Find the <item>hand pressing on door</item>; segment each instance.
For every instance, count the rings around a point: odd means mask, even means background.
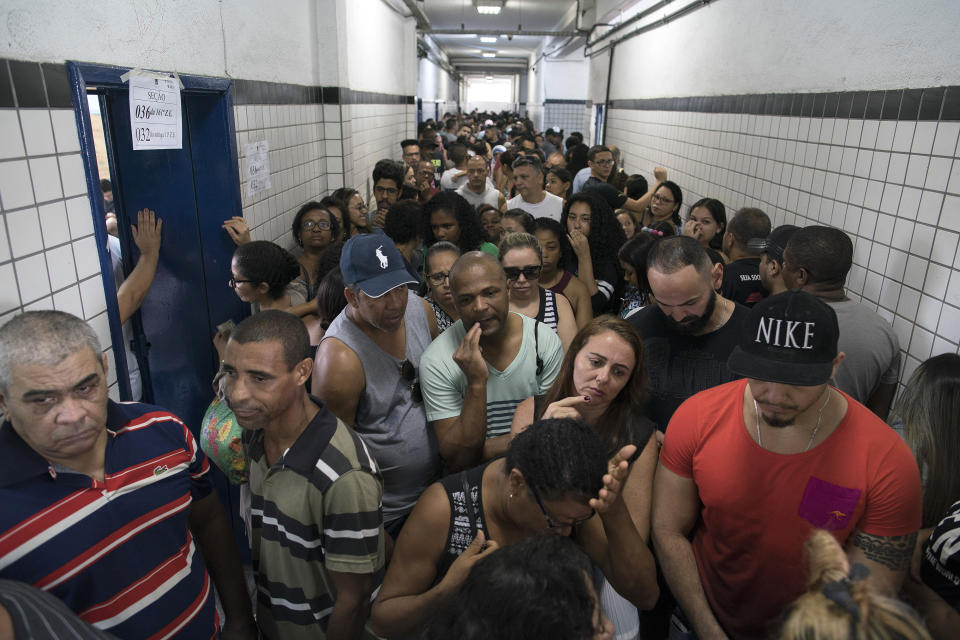
[[[145,208],[138,212],[138,222],[136,226],[131,225],[131,232],[134,242],[140,251],[140,256],[135,267],[120,286],[117,292],[118,304],[121,324],[127,321],[140,307],[153,281],[159,259],[162,235],[162,220],[151,210]]]
[[[226,230],[236,245],[239,246],[251,242],[250,229],[248,224],[243,217],[235,216],[230,219],[223,222],[222,228]]]

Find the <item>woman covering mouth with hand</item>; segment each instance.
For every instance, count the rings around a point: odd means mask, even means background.
[[[650,524],[653,480],[659,449],[653,423],[644,415],[643,408],[647,393],[642,341],[636,329],[627,321],[607,314],[594,319],[575,336],[567,351],[556,379],[545,395],[528,398],[517,407],[511,429],[513,435],[520,433],[536,420],[547,418],[573,418],[582,420],[601,435],[608,453],[617,451],[627,444],[636,444],[637,452],[630,461],[631,465],[622,495],[633,522],[645,542],[650,541]],[[612,620],[619,633],[624,634],[639,627],[639,617],[635,607],[612,590],[608,582],[598,588],[604,614]]]

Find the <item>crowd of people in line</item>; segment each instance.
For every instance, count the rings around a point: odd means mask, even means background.
[[[889,322],[844,291],[854,246],[846,232],[828,226],[777,226],[763,210],[746,205],[730,215],[723,202],[706,197],[684,207],[683,190],[658,166],[648,178],[624,172],[619,150],[551,129],[541,134],[518,115],[471,113],[429,122],[372,170],[373,204],[349,186],[303,205],[292,219],[293,247],[255,239],[242,216],[222,223],[235,245],[228,282],[252,315],[212,336],[221,364],[202,425],[188,424],[161,407],[108,400],[108,362],[93,328],[66,312],[25,312],[0,327],[0,498],[0,637],[233,638],[618,638],[943,639],[960,637],[960,544],[960,355],[939,354],[917,367],[899,397],[900,345]],[[131,231],[141,255],[131,273],[117,280],[122,322],[126,322],[147,295],[161,249],[161,220],[143,209]],[[255,592],[248,592],[234,534],[210,478],[213,463],[240,489],[239,509],[251,555]]]

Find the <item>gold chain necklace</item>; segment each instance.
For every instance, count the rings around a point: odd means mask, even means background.
[[[831,389],[827,387],[826,399],[818,412],[818,419],[815,427],[811,435],[807,445],[803,452],[807,452],[811,447],[821,426],[822,414],[831,397]],[[759,446],[763,447],[761,435],[760,424],[761,420],[756,399],[754,397],[753,404],[754,402],[757,424],[757,441]]]

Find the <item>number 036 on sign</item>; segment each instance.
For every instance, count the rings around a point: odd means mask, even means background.
[[[182,149],[182,139],[181,95],[178,81],[174,78],[157,77],[152,74],[141,76],[131,76],[129,82],[129,95],[131,130],[134,150],[169,149]]]

